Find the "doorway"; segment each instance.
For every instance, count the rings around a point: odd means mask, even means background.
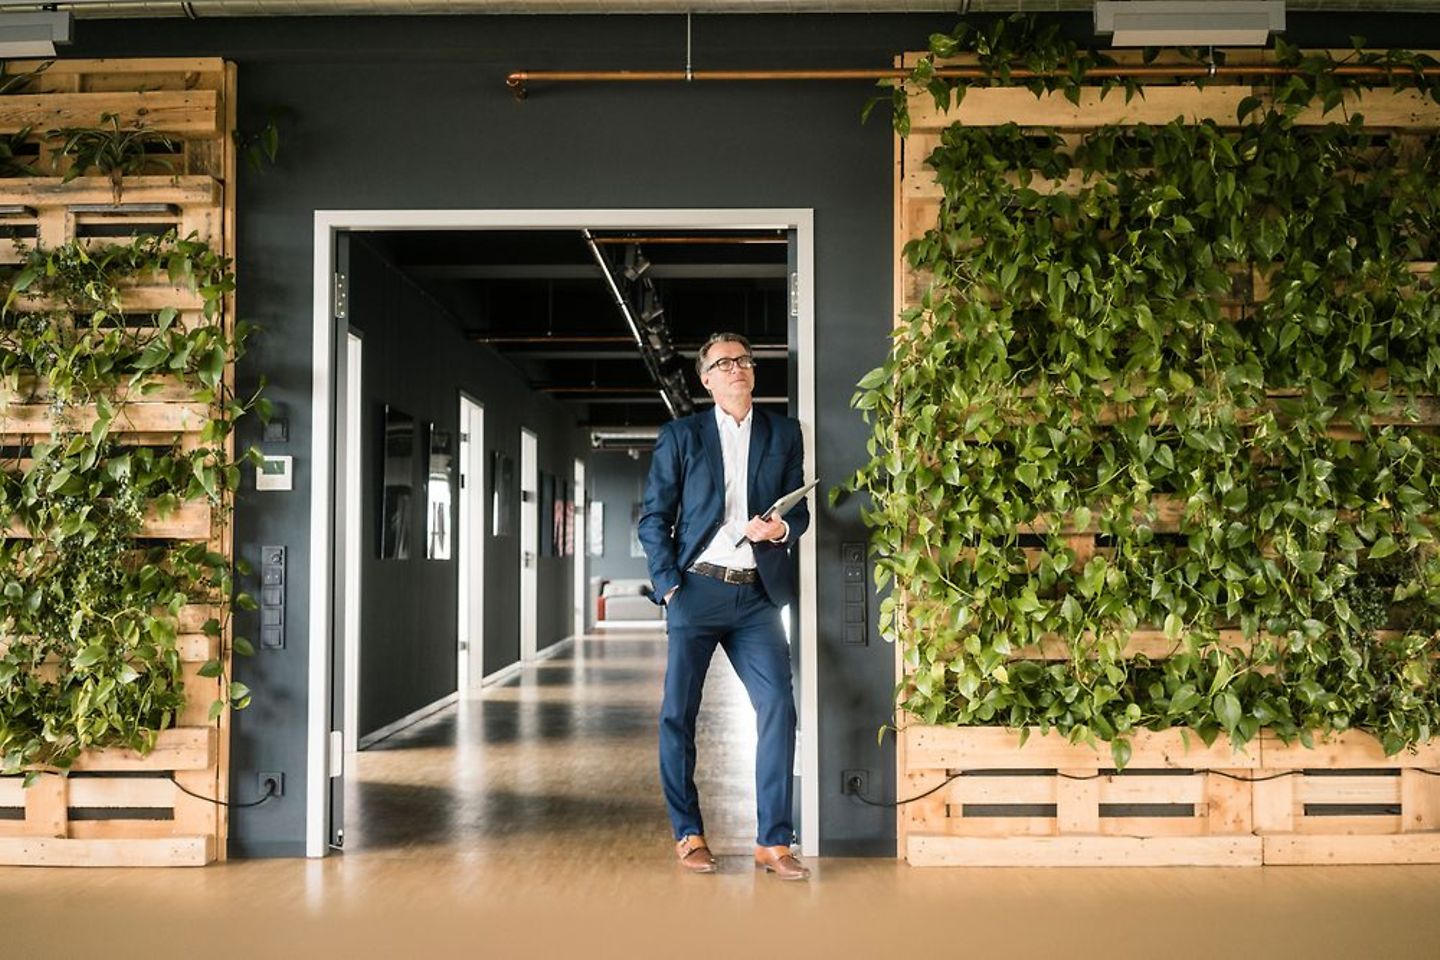
[[[520,659],[522,664],[533,660],[537,654],[538,612],[537,571],[539,543],[539,495],[538,438],[532,431],[521,429],[521,507],[520,530],[520,608],[519,612],[520,632]]]
[[[458,570],[459,592],[457,662],[457,685],[464,696],[480,690],[485,673],[484,645],[485,587],[485,482],[483,452],[485,448],[484,407],[462,392],[459,415],[460,486],[458,530]]]
[[[815,454],[814,285],[814,212],[807,209],[634,210],[390,210],[317,211],[315,220],[312,461],[315,496],[311,500],[309,591],[312,597],[325,598],[342,594],[336,523],[349,497],[344,483],[337,485],[337,425],[347,423],[347,396],[337,390],[345,378],[333,300],[339,241],[351,231],[550,230],[794,230],[795,262],[788,280],[795,335],[790,344],[796,379],[795,409],[805,434],[806,475],[814,475]],[[343,770],[337,762],[340,730],[332,740],[332,705],[345,694],[330,660],[337,645],[335,608],[328,602],[311,603],[308,628],[310,645],[306,798],[306,852],[312,857],[324,856],[338,813],[327,801],[343,787]],[[816,680],[816,537],[813,533],[800,542],[801,598],[798,611],[797,690],[800,703],[799,760],[802,853],[813,856],[819,850],[818,691]],[[534,486],[531,471],[524,471],[524,483]]]

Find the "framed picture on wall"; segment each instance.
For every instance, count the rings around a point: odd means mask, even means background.
[[[600,557],[604,555],[604,502],[596,500],[591,500],[588,506],[587,529],[589,543],[588,548],[590,557]]]
[[[540,476],[540,498],[537,519],[539,530],[539,555],[544,556],[554,556],[555,544],[551,520],[555,495],[555,479],[553,475],[542,472]]]
[[[634,502],[632,508],[630,535],[630,557],[643,558],[645,554],[638,533],[638,525],[643,512],[643,502]]]
[[[411,556],[412,516],[414,512],[416,437],[416,421],[412,416],[388,404],[383,406],[381,418],[380,470],[381,478],[379,555],[381,559],[407,559]]]
[[[569,498],[569,482],[560,480],[556,477],[556,494],[552,509],[551,520],[556,556],[567,556],[565,519],[566,513],[566,504]]]
[[[564,556],[571,557],[575,556],[576,508],[576,493],[571,486],[567,483],[567,494],[564,506],[565,511],[564,520]]]
[[[426,558],[433,560],[450,560],[451,548],[454,454],[452,444],[453,436],[450,431],[439,430],[433,422],[429,424],[428,463],[426,485],[427,510],[426,515]]]
[[[515,503],[518,495],[516,485],[515,463],[514,459],[497,450],[491,452],[492,504],[492,535],[496,537],[508,537],[514,535],[515,516]]]

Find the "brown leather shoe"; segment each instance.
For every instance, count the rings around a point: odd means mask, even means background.
[[[697,835],[688,835],[676,843],[676,853],[681,866],[691,872],[702,874],[716,872],[717,864],[703,836]]]
[[[804,880],[809,878],[810,870],[802,865],[792,853],[790,847],[786,845],[776,846],[757,846],[755,852],[755,863],[757,867],[763,867],[767,872],[774,873],[780,880]]]

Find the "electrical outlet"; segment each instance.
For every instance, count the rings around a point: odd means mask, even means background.
[[[869,771],[861,769],[850,769],[842,772],[842,794],[847,795],[856,794],[869,797],[868,784]]]
[[[267,795],[274,797],[280,797],[284,795],[284,772],[259,772],[257,776],[257,787],[259,796],[263,797]]]

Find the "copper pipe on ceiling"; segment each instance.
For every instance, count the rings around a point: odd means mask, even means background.
[[[911,71],[905,68],[852,68],[848,69],[816,69],[657,71],[514,71],[507,76],[506,83],[519,99],[525,98],[527,84],[533,82],[634,82],[745,81],[792,81],[825,80],[845,81],[906,79]],[[1112,79],[1158,77],[1182,78],[1262,76],[1273,77],[1308,74],[1305,69],[1276,65],[1149,65],[1094,67],[1086,71],[1086,78]],[[1335,75],[1357,77],[1388,77],[1396,75],[1440,76],[1440,67],[1390,69],[1383,66],[1363,65],[1338,65],[1332,69]],[[942,78],[981,80],[994,78],[991,70],[979,67],[940,67],[933,74]],[[1068,77],[1069,71],[1014,68],[1009,71],[1010,80],[1021,80]]]

